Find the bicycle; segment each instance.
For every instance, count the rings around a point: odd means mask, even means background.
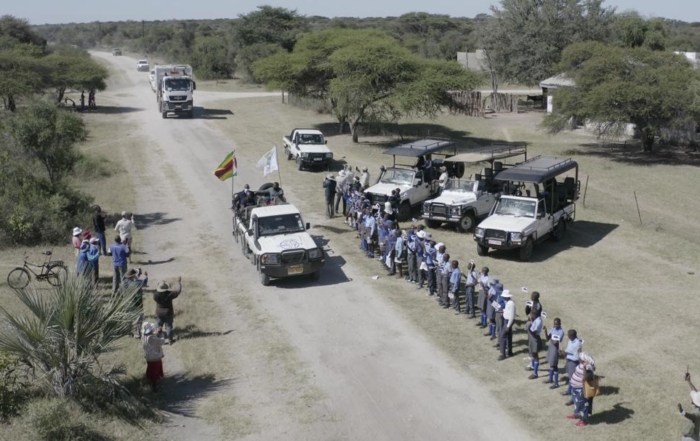
[[[58,287],[67,280],[67,269],[63,261],[51,260],[52,251],[47,251],[41,254],[46,256],[44,263],[40,265],[28,262],[26,256],[22,267],[18,267],[10,271],[7,277],[7,281],[9,286],[14,289],[23,289],[28,285],[31,279],[32,273],[37,281],[47,281],[50,285]],[[31,268],[42,268],[38,274]]]

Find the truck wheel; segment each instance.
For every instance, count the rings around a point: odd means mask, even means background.
[[[560,219],[560,220],[556,227],[554,231],[553,238],[555,242],[560,242],[563,238],[566,231],[566,220],[564,219]]]
[[[440,221],[425,219],[426,226],[429,228],[434,229],[440,227],[442,224],[442,222]]]
[[[524,246],[519,249],[519,257],[521,261],[526,262],[530,260],[532,256],[533,252],[534,246],[533,240],[530,238],[528,238]]]
[[[316,281],[320,280],[321,272],[320,270],[317,271],[311,274],[311,276],[312,280]]]
[[[300,157],[297,157],[296,160],[297,169],[301,171],[303,169],[303,165],[302,161]]]
[[[167,112],[162,112],[162,119],[167,119]]]
[[[401,203],[398,210],[398,220],[404,222],[402,221],[406,221],[410,220],[411,216],[411,207],[408,201],[404,201],[406,202]]]
[[[489,252],[489,248],[488,247],[477,243],[477,254],[480,256],[486,256],[488,253]]]
[[[457,225],[459,232],[465,233],[473,229],[474,225],[475,225],[476,219],[473,213],[469,212],[463,216],[460,220]]]
[[[258,268],[259,276],[261,284],[264,286],[268,286],[270,283],[270,279],[269,275],[264,274],[258,266]]]

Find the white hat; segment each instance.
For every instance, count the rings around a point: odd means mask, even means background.
[[[511,294],[510,290],[506,289],[501,293],[501,297],[504,298],[512,298],[512,294]]]
[[[345,170],[340,170],[342,171],[339,171],[338,175],[341,177],[345,177],[346,173]]]
[[[426,233],[425,232],[421,230],[422,231],[420,231],[416,234],[420,239],[424,239],[426,237]]]
[[[595,361],[594,360],[587,352],[581,352],[579,355],[579,359],[585,363],[587,364],[594,365],[595,365]]]
[[[444,243],[441,242],[441,243],[436,244],[436,248],[439,249],[441,247],[445,246]]]
[[[155,324],[148,322],[144,322],[142,326],[142,334],[145,335],[149,335],[153,333],[154,332],[156,328]]]
[[[99,243],[99,239],[96,237],[92,237],[89,239],[89,243],[92,244]]]
[[[700,407],[700,392],[696,391],[691,391],[690,393],[691,399],[694,405],[698,407]]]
[[[81,234],[84,231],[79,227],[75,227],[73,230],[73,236],[77,236]]]
[[[335,180],[335,178],[333,174],[328,174],[326,177],[326,179]]]

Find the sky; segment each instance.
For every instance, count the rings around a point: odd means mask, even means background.
[[[395,16],[416,11],[445,14],[453,16],[473,17],[480,13],[488,13],[490,4],[498,4],[498,0],[356,0],[350,1],[328,0],[238,0],[234,1],[218,0],[170,0],[166,1],[142,0],[120,0],[116,1],[96,0],[31,0],[17,1],[0,6],[0,15],[9,14],[28,20],[33,24],[105,21],[234,18],[239,14],[245,14],[255,9],[258,5],[266,4],[294,9],[304,15],[317,15],[329,17],[372,17]],[[618,11],[636,10],[646,17],[662,17],[700,23],[700,8],[697,0],[606,0],[605,5],[616,7]],[[4,4],[11,0],[3,0]]]

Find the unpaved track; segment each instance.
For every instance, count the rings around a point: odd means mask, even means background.
[[[332,249],[332,234],[327,235],[330,259],[328,270],[317,284],[304,280],[284,282],[262,287],[252,266],[242,256],[231,235],[230,184],[218,182],[211,173],[228,151],[247,147],[225,138],[217,128],[215,118],[236,118],[224,110],[206,113],[210,118],[161,120],[145,73],[137,72],[132,58],[93,54],[110,62],[121,78],[108,94],[132,112],[115,115],[115,125],[124,117],[136,123],[148,139],[141,156],[132,159],[140,213],[163,213],[164,221],[144,229],[142,248],[153,261],[176,259],[150,270],[164,276],[196,277],[202,280],[223,315],[226,328],[236,330],[222,341],[231,345],[221,347],[221,357],[229,357],[242,381],[233,381],[230,386],[240,403],[248,408],[255,430],[244,439],[373,440],[466,440],[529,439],[525,432],[505,414],[485,388],[451,364],[448,358],[434,347],[368,285],[355,280],[352,256],[341,267]],[[295,415],[288,391],[279,385],[280,378],[265,378],[266,367],[256,357],[230,349],[247,347],[240,342],[255,339],[254,329],[244,329],[233,320],[246,314],[231,300],[236,296],[248,296],[263,313],[269,315],[294,348],[292,356],[308,374],[305,381],[321,392],[302,419]],[[181,417],[166,434],[167,439],[221,439],[219,431],[195,417]],[[256,186],[264,181],[252,164],[239,162],[238,188],[244,181]],[[207,101],[224,95],[207,92],[195,95],[195,104],[206,107]],[[180,369],[176,344],[170,351],[166,369]],[[251,99],[265,93],[228,94],[224,96]],[[284,189],[293,199],[294,188]],[[291,128],[280,127],[280,136]],[[313,222],[316,216],[304,216]]]

